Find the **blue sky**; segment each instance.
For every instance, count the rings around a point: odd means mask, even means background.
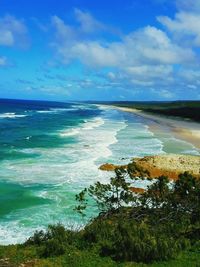
[[[36,0],[32,1],[22,0],[0,0],[0,97],[5,98],[60,100],[153,100],[200,99],[200,0],[95,0],[48,0],[42,1]]]

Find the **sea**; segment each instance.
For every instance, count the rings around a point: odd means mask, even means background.
[[[107,183],[113,174],[99,170],[99,166],[104,163],[125,164],[131,161],[132,157],[142,157],[148,155],[171,153],[192,154],[199,155],[200,151],[191,144],[174,138],[169,132],[155,134],[151,132],[145,119],[135,114],[121,111],[114,108],[101,105],[74,102],[66,103],[39,101],[11,100],[0,99],[0,245],[22,243],[37,230],[45,229],[49,224],[62,223],[67,227],[77,229],[81,227],[97,213],[97,207],[92,202],[84,218],[74,211],[76,204],[75,195],[85,188],[97,181]]]

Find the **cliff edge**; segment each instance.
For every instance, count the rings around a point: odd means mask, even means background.
[[[169,177],[169,179],[176,180],[181,173],[188,172],[194,176],[200,179],[200,156],[187,155],[169,154],[163,154],[165,155],[147,156],[146,156],[142,158],[137,158],[133,159],[131,164],[129,165],[133,165],[138,171],[134,172],[134,176],[140,176],[139,173],[141,169],[144,173],[145,171],[148,173],[147,177],[151,178],[155,178],[164,175]],[[126,165],[122,166],[117,166],[110,164],[104,164],[100,166],[100,169],[106,171],[113,171],[118,167],[127,167]]]

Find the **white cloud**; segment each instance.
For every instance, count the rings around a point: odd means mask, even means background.
[[[182,46],[186,46],[191,47],[196,46],[200,46],[200,0],[176,0],[176,2],[178,10],[173,19],[167,16],[160,16],[157,18],[160,23],[168,30],[168,32],[172,33],[175,41],[181,43]]]
[[[118,45],[114,45],[106,47],[97,42],[89,41],[87,42],[81,42],[83,43],[78,42],[74,44],[71,48],[71,56],[78,59],[83,63],[90,66],[96,67],[100,67],[115,66],[119,65],[122,60],[123,52],[123,50],[119,51]]]
[[[129,53],[126,57],[132,59],[135,57],[139,64],[145,63],[152,64],[177,64],[190,62],[194,60],[194,54],[191,49],[184,49],[176,44],[172,42],[165,32],[161,30],[154,27],[148,26],[144,28],[127,36],[125,40],[125,49],[128,49]]]
[[[81,28],[82,31],[87,33],[94,32],[100,30],[104,30],[106,28],[105,25],[100,22],[93,17],[90,13],[81,11],[80,9],[75,9],[75,15],[77,20],[80,24]]]
[[[176,0],[176,3],[179,10],[183,10],[187,12],[191,12],[198,13],[200,12],[200,0]]]
[[[168,77],[170,77],[171,76],[173,72],[173,68],[172,66],[158,65],[154,66],[142,65],[141,66],[131,67],[127,68],[126,71],[131,76],[144,81],[147,80],[152,79],[156,81],[157,81],[157,79],[163,80],[167,80],[168,82]]]
[[[170,99],[174,97],[175,96],[175,92],[171,92],[171,91],[164,89],[160,89],[162,90],[158,91],[158,94],[162,97],[166,99]]]
[[[116,78],[116,74],[112,72],[109,72],[107,75],[109,79],[114,80]]]
[[[8,65],[8,61],[7,58],[2,56],[1,58],[0,56],[0,67],[3,67]]]
[[[56,32],[56,37],[57,41],[62,41],[61,46],[63,42],[65,43],[67,41],[71,41],[75,39],[77,34],[76,33],[74,29],[70,26],[64,23],[64,21],[57,16],[53,16],[51,20],[52,20],[52,23],[55,28]]]
[[[21,20],[16,19],[14,16],[7,15],[5,16],[0,18],[0,45],[5,46],[13,46],[17,45],[18,46],[23,47],[26,45],[27,39],[27,29],[23,21]]]
[[[40,92],[51,96],[58,96],[60,95],[65,96],[69,96],[70,94],[71,93],[67,90],[70,89],[66,86],[60,86],[56,85],[58,86],[52,85],[47,85],[43,86],[40,86],[39,89]]]
[[[91,68],[99,71],[109,68],[110,70],[103,77],[104,82],[100,82],[95,84],[88,82],[80,83],[81,87],[104,88],[128,88],[137,91],[152,87],[154,91],[159,91],[160,97],[168,99],[173,98],[175,95],[171,88],[188,88],[193,89],[197,86],[194,82],[195,76],[191,74],[189,79],[187,73],[184,78],[182,70],[186,73],[188,69],[195,68],[198,64],[198,57],[192,45],[187,46],[181,42],[177,42],[177,38],[172,38],[172,36],[165,31],[155,27],[148,26],[123,36],[117,36],[118,41],[114,41],[110,38],[100,38],[96,31],[103,31],[106,27],[88,13],[79,10],[75,10],[76,19],[80,25],[76,27],[67,24],[60,18],[56,16],[52,17],[52,24],[54,28],[55,37],[52,43],[57,55],[57,59],[64,64],[68,64],[74,60],[78,60],[83,64]],[[190,13],[186,13],[186,11],[179,11],[174,19],[162,16],[158,17],[159,21],[173,34],[190,32],[190,35],[195,36],[196,43],[198,43],[198,33],[200,37],[199,14]]]
[[[42,31],[44,32],[48,32],[48,26],[45,24],[41,22],[40,21],[39,19],[35,17],[31,17],[31,19],[36,26]]]
[[[162,16],[158,17],[159,22],[161,22],[168,30],[174,34],[175,34],[178,39],[185,40],[185,42],[192,42],[193,45],[200,46],[200,12],[199,14],[188,12],[182,11],[178,13],[177,13],[174,19],[168,18],[170,17]]]
[[[198,87],[197,86],[192,84],[188,84],[187,87],[190,89],[194,89],[195,91]]]
[[[52,19],[56,32],[56,39],[53,45],[56,49],[58,55],[63,62],[68,63],[73,59],[77,59],[86,65],[94,67],[112,67],[135,66],[142,64],[178,64],[188,62],[193,62],[195,57],[191,49],[184,49],[172,42],[164,32],[154,27],[148,26],[138,31],[131,33],[118,42],[102,42],[98,40],[79,40],[76,34],[76,31],[71,27],[65,24],[64,21],[57,17]]]

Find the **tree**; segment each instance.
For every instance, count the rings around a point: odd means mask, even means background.
[[[188,247],[200,239],[200,182],[190,174],[186,173],[180,175],[178,180],[170,183],[168,177],[163,176],[156,178],[155,182],[148,186],[145,192],[141,194],[135,194],[131,189],[132,184],[126,180],[131,179],[134,183],[134,178],[133,171],[138,172],[133,165],[132,170],[128,165],[127,169],[120,168],[115,170],[115,177],[111,178],[109,184],[102,184],[98,182],[83,191],[76,197],[80,204],[76,210],[83,212],[87,206],[87,195],[96,202],[100,212],[98,217],[92,220],[90,224],[84,229],[84,239],[92,244],[97,244],[101,254],[105,256],[111,256],[113,259],[123,261],[131,260],[136,261],[151,262],[155,260],[166,260],[175,256],[182,250]]]
[[[130,185],[131,184],[126,181],[127,172],[123,167],[115,169],[115,177],[110,178],[110,183],[106,184],[101,184],[103,183],[97,182],[93,185],[95,186],[92,185],[88,188],[86,188],[77,195],[76,194],[76,199],[79,203],[79,205],[75,208],[79,213],[84,214],[84,210],[86,209],[88,201],[86,196],[88,193],[89,197],[90,197],[94,199],[97,204],[100,213],[112,212],[118,210],[123,206],[130,205],[130,203],[134,202],[135,201],[135,197],[131,191],[130,189]]]

